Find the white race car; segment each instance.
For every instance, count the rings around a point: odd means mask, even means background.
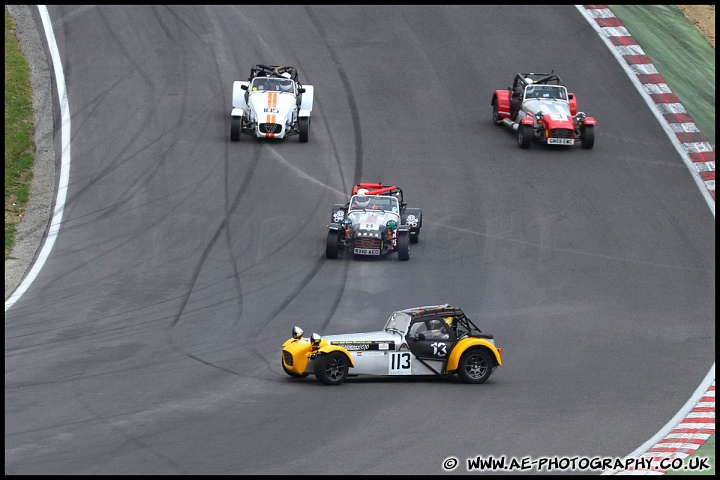
[[[307,142],[309,137],[310,116],[313,104],[314,88],[310,85],[300,85],[295,67],[287,66],[272,66],[257,64],[251,68],[251,73],[248,81],[234,81],[231,118],[231,141],[240,141],[242,133],[251,134],[258,138],[275,138],[280,139],[292,135],[299,135],[300,142]]]

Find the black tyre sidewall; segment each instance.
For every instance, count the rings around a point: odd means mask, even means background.
[[[495,125],[499,125],[502,123],[502,119],[500,118],[498,110],[498,103],[497,99],[494,99],[492,104],[493,110],[493,122]]]
[[[398,235],[397,241],[398,255],[398,260],[403,261],[409,260],[409,242],[410,244],[409,234]]]
[[[309,138],[309,117],[301,117],[298,120],[299,136],[299,140],[302,144],[308,142]]]
[[[326,254],[326,258],[333,259],[337,258],[338,254],[339,246],[339,232],[335,230],[329,230],[327,235]]]
[[[583,127],[583,131],[581,137],[581,144],[582,148],[586,149],[590,149],[594,146],[595,138],[594,126],[587,126]]]
[[[529,148],[530,144],[532,140],[532,127],[529,125],[525,125],[521,124],[518,129],[518,141],[520,148],[526,149]]]
[[[460,359],[458,367],[458,375],[463,382],[473,384],[480,384],[485,382],[490,376],[492,372],[494,363],[488,351],[484,349],[472,348],[463,353]],[[466,370],[467,364],[472,356],[476,355],[479,355],[483,357],[487,366],[486,372],[479,378],[469,376]]]
[[[349,361],[344,354],[336,351],[331,353],[323,354],[316,360],[315,369],[315,376],[320,382],[326,385],[338,385],[344,381],[347,376],[349,368]],[[340,378],[333,379],[328,376],[327,372],[328,364],[336,359],[344,364],[344,371]]]
[[[231,141],[240,141],[242,120],[240,117],[231,117]]]

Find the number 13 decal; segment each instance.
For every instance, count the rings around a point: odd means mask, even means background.
[[[447,344],[443,343],[436,342],[431,344],[431,346],[433,349],[433,355],[435,356],[439,356],[443,357],[447,355]]]

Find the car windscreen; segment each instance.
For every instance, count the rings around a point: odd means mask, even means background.
[[[407,333],[411,318],[410,316],[404,313],[400,312],[394,312],[388,320],[385,327],[385,331],[395,331],[400,332],[403,336]]]

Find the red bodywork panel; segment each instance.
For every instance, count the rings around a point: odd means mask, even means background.
[[[498,113],[500,117],[505,118],[509,118],[510,114],[510,91],[506,90],[495,90],[495,96],[497,100],[498,108]]]
[[[544,116],[542,123],[544,128],[546,132],[546,137],[550,137],[549,130],[560,129],[566,129],[574,131],[574,126],[573,119],[569,117],[564,114],[560,115],[554,114],[548,114]]]
[[[577,102],[575,94],[568,92],[568,101],[570,109],[570,111],[573,116],[576,115],[577,111]]]

